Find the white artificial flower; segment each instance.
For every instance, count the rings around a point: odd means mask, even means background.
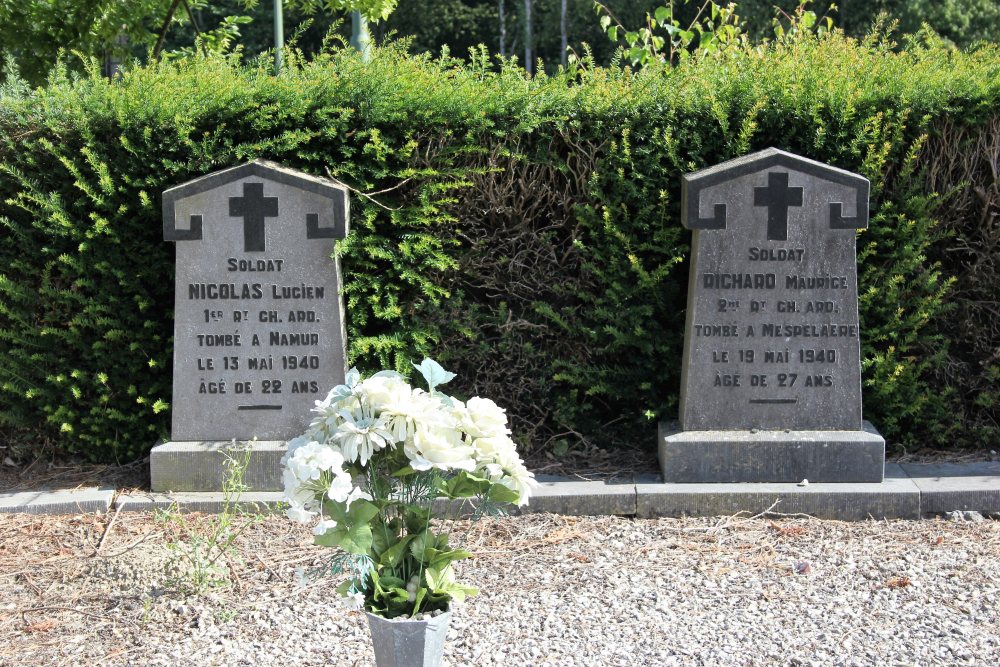
[[[364,594],[360,592],[356,592],[354,593],[349,593],[344,596],[343,600],[348,609],[353,610],[359,610],[363,608],[364,604]]]
[[[344,459],[342,454],[335,448],[312,441],[304,443],[294,442],[295,448],[285,462],[283,473],[283,479],[285,498],[296,509],[293,513],[300,517],[302,511],[312,511],[318,508],[319,502],[317,496],[321,496],[324,490],[322,478],[325,473],[334,475],[332,480],[342,482],[345,478],[350,488],[350,475],[343,470]]]
[[[359,398],[352,393],[341,400],[322,404],[317,401],[317,407],[312,410],[318,414],[311,422],[306,434],[315,440],[329,445],[342,422],[341,412],[345,410],[349,412],[358,409],[361,404]]]
[[[333,501],[342,503],[346,501],[353,488],[353,482],[350,474],[343,471],[335,474],[327,491],[327,496]]]
[[[394,442],[401,443],[411,440],[419,424],[454,424],[454,419],[446,411],[444,406],[438,398],[420,389],[413,389],[403,381],[398,383],[386,383],[387,387],[383,397],[378,398],[381,403],[381,414],[388,418],[388,427],[392,434]]]
[[[414,470],[424,471],[433,468],[444,470],[465,470],[470,472],[476,469],[476,450],[463,442],[461,432],[454,428],[420,424],[417,429],[412,440],[404,444],[404,451]]]
[[[344,463],[344,456],[333,447],[313,441],[297,447],[286,463],[286,467],[293,472],[296,478],[305,481],[318,479],[323,471],[341,469]]]
[[[297,478],[292,470],[286,467],[283,472],[284,494],[286,501],[293,505],[305,507],[309,507],[315,504],[316,489]]]
[[[305,509],[303,506],[292,503],[286,513],[287,517],[292,520],[304,524],[309,522],[316,513]]]
[[[365,466],[375,451],[385,448],[391,443],[393,437],[388,428],[388,419],[382,415],[375,417],[370,409],[366,408],[363,401],[361,407],[354,410],[341,410],[339,414],[342,420],[336,431],[332,436],[333,442],[338,445],[345,459],[352,462],[357,460]]]
[[[504,469],[508,469],[521,462],[516,450],[516,446],[509,436],[502,435],[491,437],[482,437],[473,441],[473,445],[476,449],[478,462],[483,466],[491,464],[497,464]]]
[[[383,373],[364,380],[361,384],[360,388],[364,395],[365,401],[374,413],[379,413],[393,406],[401,406],[409,402],[413,389],[400,375],[393,373]]]
[[[321,536],[337,527],[337,522],[333,520],[323,519],[318,522],[313,531],[314,535]]]
[[[480,438],[474,441],[478,463],[477,472],[495,483],[499,483],[519,493],[518,506],[526,505],[530,496],[538,486],[533,473],[527,470],[517,452],[515,443],[507,436]]]
[[[518,492],[519,496],[517,503],[519,507],[527,505],[530,497],[539,486],[537,481],[534,478],[534,474],[521,465],[515,469],[507,472],[509,473],[500,479],[499,483],[514,491]]]
[[[509,434],[510,430],[507,426],[507,417],[504,410],[491,400],[478,397],[471,397],[465,405],[464,415],[466,418],[463,424],[470,435],[475,438],[498,437]]]
[[[280,462],[282,465],[286,465],[288,461],[294,454],[296,450],[312,441],[307,435],[301,435],[292,439],[287,442],[287,450]]]
[[[349,510],[351,503],[359,499],[363,499],[368,501],[372,501],[372,497],[369,493],[363,492],[358,486],[357,488],[352,489],[343,502],[344,502],[346,510]]]

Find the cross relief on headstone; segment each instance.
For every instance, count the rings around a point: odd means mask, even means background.
[[[176,256],[172,436],[173,441],[285,440],[302,432],[310,421],[310,409],[331,387],[343,381],[345,370],[344,318],[338,262],[333,257],[333,239],[345,238],[348,227],[347,189],[334,182],[261,160],[207,175],[163,192],[164,239],[177,242]],[[187,229],[178,225],[187,220]]]
[[[278,197],[264,197],[263,192],[263,183],[244,183],[242,197],[229,197],[229,216],[242,218],[244,242],[244,251],[249,252],[263,252],[265,248],[265,219],[271,217],[278,217]]]
[[[788,187],[788,172],[768,172],[768,186],[754,188],[754,206],[767,207],[767,240],[787,240],[788,212],[790,207],[801,207],[803,200],[803,187]]]

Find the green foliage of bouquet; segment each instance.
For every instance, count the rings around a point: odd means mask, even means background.
[[[536,483],[518,455],[503,411],[492,400],[475,397],[464,403],[435,389],[455,377],[432,360],[426,359],[417,367],[427,382],[429,391],[414,388],[397,372],[383,371],[363,380],[355,368],[313,409],[317,414],[305,434],[292,440],[283,461],[285,493],[291,519],[305,523],[315,521],[315,544],[343,550],[331,562],[332,573],[347,571],[352,574],[338,589],[350,606],[389,618],[447,610],[452,600],[460,601],[478,591],[455,581],[452,564],[472,554],[449,543],[449,535],[433,531],[434,500],[472,500],[478,513],[489,513],[508,503],[526,504]]]

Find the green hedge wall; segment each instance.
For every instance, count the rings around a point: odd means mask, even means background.
[[[460,375],[457,394],[485,393],[508,407],[518,436],[530,447],[557,449],[585,441],[606,446],[653,443],[654,418],[676,414],[689,235],[679,226],[680,174],[772,145],[863,174],[873,182],[871,229],[859,236],[865,413],[891,440],[945,446],[965,443],[972,433],[997,440],[995,406],[942,384],[948,341],[949,286],[958,269],[947,264],[948,229],[935,223],[941,200],[927,190],[921,150],[943,122],[976,130],[999,113],[1000,52],[991,46],[966,55],[935,45],[913,45],[902,51],[834,36],[806,37],[717,59],[693,59],[672,70],[627,71],[579,66],[557,76],[528,80],[516,69],[407,56],[399,47],[384,47],[367,65],[347,50],[292,65],[279,77],[217,57],[133,69],[114,81],[55,73],[47,86],[31,92],[8,80],[0,99],[0,426],[99,460],[127,460],[141,455],[169,429],[173,245],[161,240],[160,194],[165,188],[257,156],[339,179],[354,189],[351,235],[337,247],[344,267],[350,361],[367,371],[389,366],[408,372],[409,362],[429,353]]]

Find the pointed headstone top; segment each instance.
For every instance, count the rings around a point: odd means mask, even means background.
[[[164,239],[168,241],[188,241],[201,240],[203,220],[201,214],[193,214],[186,220],[177,213],[177,202],[216,191],[235,182],[245,182],[243,197],[231,197],[231,216],[243,218],[248,252],[253,247],[259,247],[264,243],[263,234],[266,217],[276,217],[277,203],[273,197],[263,197],[261,182],[265,180],[291,187],[313,196],[316,211],[305,214],[302,224],[306,238],[344,238],[348,232],[349,205],[347,188],[332,180],[285,167],[276,163],[259,159],[247,163],[208,174],[168,189],[163,194],[163,215]]]
[[[773,233],[783,228],[788,206],[801,206],[802,188],[788,189],[787,172],[792,171],[807,176],[815,183],[822,182],[843,188],[843,201],[828,201],[825,209],[831,229],[866,229],[868,224],[867,204],[870,185],[867,179],[857,174],[774,148],[768,148],[684,176],[682,183],[682,224],[689,229],[726,229],[728,221],[730,204],[716,200],[707,207],[704,197],[705,191],[715,189],[723,184],[761,173],[770,174],[766,187],[755,190],[755,206],[768,206],[769,217],[774,216]],[[845,208],[857,212],[845,218]]]

